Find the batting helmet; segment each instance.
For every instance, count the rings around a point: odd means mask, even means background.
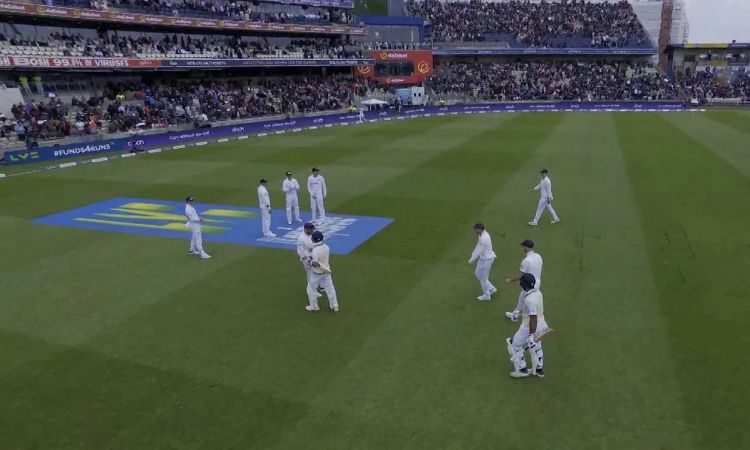
[[[535,286],[536,280],[533,274],[529,273],[525,273],[521,276],[520,281],[520,285],[524,291],[532,290]]]
[[[311,239],[313,243],[317,243],[322,242],[324,238],[323,233],[319,231],[315,231],[311,236]]]

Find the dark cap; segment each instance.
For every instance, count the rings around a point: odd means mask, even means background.
[[[259,182],[261,184],[266,184],[267,182],[267,180],[265,178],[261,178]]]
[[[533,247],[534,249],[534,243],[532,240],[526,239],[520,245],[524,247],[532,249]]]
[[[312,172],[317,172],[321,171],[316,167],[313,167],[312,170]]]
[[[291,176],[292,174],[292,172],[290,171],[288,171],[284,174],[287,176]]]
[[[187,197],[186,197],[185,201],[188,202],[193,202],[195,200],[193,196],[189,196]]]
[[[540,173],[545,174],[549,173],[547,172],[549,171],[545,168],[543,168],[540,172]]]
[[[314,229],[315,227],[315,225],[311,223],[308,222],[304,224],[304,229]]]
[[[484,224],[478,222],[472,227],[475,229],[485,230],[485,228]]]
[[[321,231],[316,231],[312,234],[311,239],[314,243],[318,243],[323,241],[324,237],[324,236]]]

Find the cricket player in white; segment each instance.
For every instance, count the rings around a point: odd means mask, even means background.
[[[286,211],[287,221],[290,226],[292,223],[292,212],[294,209],[294,216],[297,222],[301,222],[298,195],[300,188],[298,181],[292,176],[292,172],[288,171],[286,173],[286,178],[282,183],[282,190],[285,194],[286,206]]]
[[[544,377],[542,344],[540,337],[549,330],[544,315],[543,297],[541,292],[534,287],[536,281],[532,274],[527,273],[521,277],[520,284],[524,293],[522,312],[522,322],[519,328],[512,338],[507,338],[506,342],[513,366],[514,371],[510,373],[511,377],[518,378],[528,377],[530,374],[539,377]],[[528,371],[524,355],[527,348],[532,359],[532,371]]]
[[[531,240],[527,239],[520,244],[525,256],[521,263],[519,270],[520,272],[518,276],[506,279],[506,283],[518,283],[524,273],[531,273],[535,278],[535,287],[538,291],[541,287],[541,280],[543,264],[542,257],[533,250],[535,243]],[[514,322],[518,321],[523,304],[524,292],[521,288],[516,306],[513,311],[506,312],[505,316],[509,319]]]
[[[337,295],[332,280],[332,272],[329,260],[330,250],[328,246],[323,242],[323,234],[319,231],[314,231],[311,237],[313,244],[313,248],[311,252],[310,272],[310,279],[307,286],[307,290],[309,305],[305,307],[307,311],[314,312],[319,311],[318,301],[319,295],[317,288],[322,287],[329,300],[329,306],[331,310],[335,312],[339,311],[339,305],[337,299]]]
[[[310,272],[311,252],[314,246],[312,241],[311,236],[315,230],[315,226],[311,223],[304,223],[303,232],[299,233],[296,246],[296,251],[306,273],[306,279],[309,284],[310,278]]]
[[[358,119],[359,119],[359,123],[363,123],[365,118],[364,110],[360,109]]]
[[[312,220],[314,221],[318,216],[321,220],[325,219],[324,199],[327,195],[326,183],[324,177],[320,175],[320,170],[316,167],[312,168],[312,173],[308,178],[307,186],[311,199],[311,204]]]
[[[475,273],[483,293],[476,299],[482,301],[487,301],[491,300],[491,295],[498,291],[496,287],[490,283],[489,278],[491,268],[496,256],[492,248],[492,242],[489,234],[482,223],[476,223],[473,228],[478,237],[478,241],[472,254],[467,263],[472,264],[477,261]]]
[[[535,215],[532,221],[528,223],[528,225],[537,226],[539,220],[545,209],[548,209],[552,217],[551,224],[555,224],[561,221],[552,206],[552,202],[553,198],[551,181],[548,176],[548,169],[542,169],[540,173],[542,178],[539,184],[532,189],[540,192],[540,198]]]
[[[275,237],[276,235],[270,231],[271,223],[271,207],[270,196],[267,189],[267,179],[261,179],[257,191],[258,194],[259,208],[261,212],[262,224],[262,232],[264,237]]]
[[[190,255],[199,255],[203,259],[211,259],[210,255],[204,251],[202,244],[202,237],[201,226],[202,218],[198,215],[196,210],[193,205],[194,197],[190,196],[186,198],[185,214],[187,221],[186,226],[191,230],[192,234],[189,252]]]

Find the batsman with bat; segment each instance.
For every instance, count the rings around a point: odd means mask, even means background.
[[[331,310],[335,312],[339,311],[339,305],[337,299],[337,295],[333,284],[331,267],[329,262],[330,248],[323,242],[324,238],[322,232],[316,230],[312,233],[311,238],[313,245],[311,252],[310,271],[310,276],[307,287],[307,292],[309,304],[305,309],[310,312],[316,312],[320,310],[318,303],[319,292],[317,287],[322,287],[329,300],[329,306]]]
[[[534,275],[525,272],[520,279],[520,285],[523,290],[523,305],[521,310],[522,320],[519,328],[512,338],[507,338],[506,341],[514,371],[509,374],[514,378],[523,378],[533,375],[539,377],[544,377],[543,360],[543,354],[541,338],[551,330],[546,323],[544,315],[543,297],[541,292],[535,288],[536,281]],[[529,352],[532,360],[532,371],[528,370],[524,356],[526,348]]]

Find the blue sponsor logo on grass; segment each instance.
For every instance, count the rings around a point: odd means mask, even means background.
[[[31,223],[172,238],[189,239],[190,233],[186,225],[183,202],[132,198],[116,198],[36,219]],[[272,211],[272,231],[278,236],[267,238],[262,236],[259,208],[197,203],[197,210],[204,220],[202,231],[204,241],[295,250],[297,237],[302,230],[302,223],[287,226],[285,209]],[[322,231],[333,253],[343,255],[351,252],[391,223],[394,219],[375,217],[334,214],[318,224],[317,228]],[[310,213],[303,213],[303,218],[310,218]]]

